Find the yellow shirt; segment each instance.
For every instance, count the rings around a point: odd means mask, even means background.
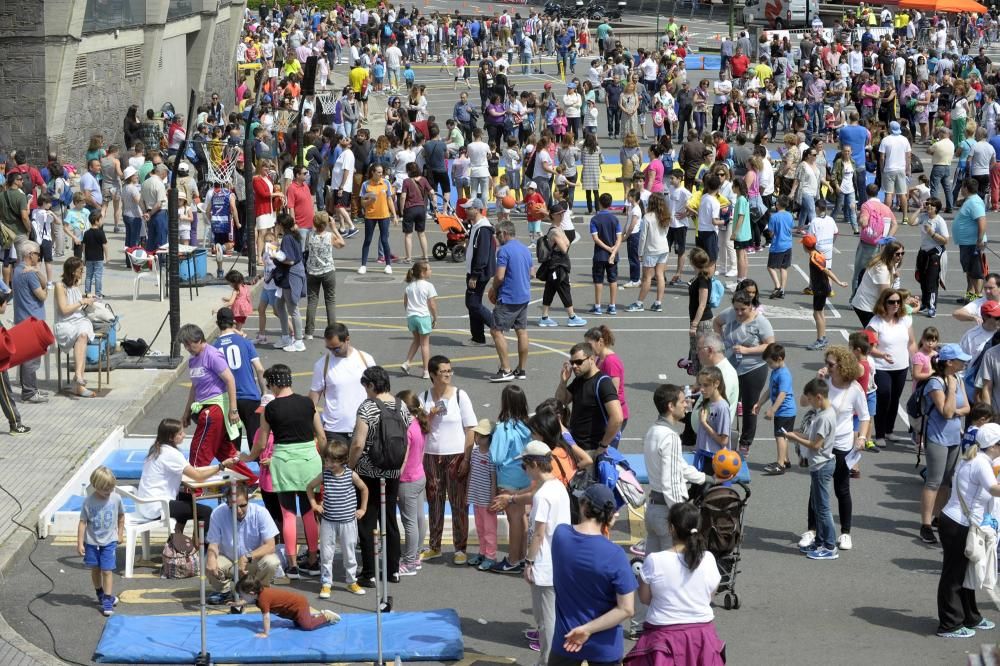
[[[771,67],[763,63],[756,64],[756,75],[759,80],[761,84],[765,84],[773,75],[773,71]]]
[[[381,182],[370,180],[366,181],[362,184],[362,188],[360,194],[364,208],[364,219],[375,220],[389,219],[391,215],[389,207],[389,197],[394,196],[393,189],[389,181],[383,178]],[[366,195],[375,194],[374,199],[366,198]]]
[[[363,83],[368,77],[368,72],[366,68],[360,66],[356,66],[349,71],[349,81],[351,88],[356,94],[362,92]]]
[[[302,69],[301,65],[296,58],[291,58],[290,60],[286,61],[283,67],[284,74],[287,76],[291,74],[302,74]]]

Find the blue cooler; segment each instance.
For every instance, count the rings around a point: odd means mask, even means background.
[[[179,258],[179,267],[178,265],[179,278],[181,282],[189,282],[195,280],[204,280],[208,274],[208,264],[207,251],[200,247],[189,255]]]
[[[120,324],[120,317],[116,317],[114,321],[106,329],[106,337],[102,339],[96,339],[88,343],[86,350],[86,363],[89,365],[96,365],[101,357],[106,358],[115,352],[117,348],[117,330]]]

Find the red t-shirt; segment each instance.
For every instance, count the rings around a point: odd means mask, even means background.
[[[538,212],[545,207],[545,199],[535,190],[528,193],[525,197],[524,202],[526,206],[526,214],[527,220],[532,222],[543,220],[546,214]]]
[[[294,216],[297,227],[301,229],[309,229],[313,228],[313,219],[315,212],[313,202],[313,197],[310,191],[309,186],[304,183],[293,182],[288,185],[286,196],[286,203],[287,207],[294,209]]]
[[[733,56],[730,60],[730,65],[733,79],[737,79],[745,73],[749,65],[749,59],[745,54],[743,55]]]
[[[303,612],[309,613],[310,609],[306,597],[295,592],[269,587],[264,587],[258,596],[257,605],[263,614],[272,613],[281,617],[294,620]]]
[[[867,394],[869,391],[869,386],[872,373],[870,361],[866,359],[867,360],[858,360],[863,370],[863,374],[857,380],[863,390]]]

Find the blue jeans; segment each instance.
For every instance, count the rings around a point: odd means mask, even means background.
[[[627,250],[629,266],[629,282],[639,282],[641,278],[640,247],[639,248],[640,233],[631,233],[627,240]]]
[[[944,193],[944,198],[945,210],[951,210],[953,207],[953,201],[951,181],[951,168],[947,165],[934,165],[931,170],[929,187],[931,192],[930,196],[940,199],[939,194],[939,187]]]
[[[813,195],[802,193],[800,200],[800,208],[798,214],[798,227],[807,227],[815,217],[815,198]]]
[[[140,240],[142,225],[142,219],[138,217],[123,216],[125,231],[125,247],[132,247],[137,246]]]
[[[168,241],[167,232],[167,210],[162,210],[150,217],[147,223],[147,233],[146,250],[154,253],[157,249]]]
[[[818,468],[810,470],[811,483],[809,500],[810,508],[816,519],[816,542],[825,548],[832,549],[836,546],[836,535],[830,503],[830,488],[836,461],[831,459]]]
[[[104,260],[90,261],[85,261],[85,293],[92,294],[103,294],[102,285],[104,266]]]
[[[368,219],[366,218],[364,222],[365,226],[364,233],[364,238],[362,250],[361,265],[366,266],[367,264],[370,246],[376,225],[378,225],[379,235],[379,248],[385,259],[387,266],[391,265],[391,253],[389,247],[389,219]]]
[[[835,217],[838,210],[842,210],[844,222],[850,225],[852,229],[858,229],[857,212],[855,205],[855,192],[846,194],[838,192],[833,212],[831,216]]]
[[[810,123],[811,133],[817,133],[821,132],[824,126],[824,104],[820,102],[818,103],[812,103],[809,105]]]

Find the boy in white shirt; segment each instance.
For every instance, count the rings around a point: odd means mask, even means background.
[[[828,203],[822,199],[815,202],[816,215],[808,227],[806,232],[816,237],[816,249],[824,254],[827,267],[832,267],[832,261],[834,253],[834,242],[839,233],[838,227],[833,219],[828,213]]]
[[[682,282],[681,274],[684,267],[689,214],[687,205],[692,193],[684,187],[684,171],[675,168],[670,174],[668,190],[668,196],[671,213],[671,219],[668,231],[668,246],[675,254],[677,258],[676,270],[669,283],[673,285]]]

